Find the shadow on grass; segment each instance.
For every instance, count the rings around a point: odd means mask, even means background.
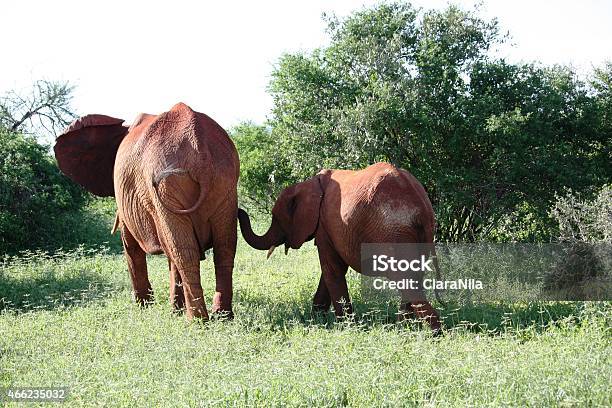
[[[526,329],[542,332],[552,325],[572,323],[577,324],[585,318],[584,309],[589,302],[540,302],[525,304],[499,304],[487,303],[467,305],[450,305],[445,308],[437,307],[443,322],[445,330],[450,331],[456,330],[493,335],[511,331],[519,332]],[[321,326],[332,328],[339,324],[333,312],[323,313],[312,313],[311,296],[304,294],[300,297],[280,301],[263,296],[237,294],[237,299],[243,308],[240,312],[240,319],[253,326],[263,325],[268,329],[282,329],[288,325]],[[352,303],[354,311],[353,324],[364,330],[380,327],[395,329],[402,326],[427,328],[424,324],[414,319],[407,322],[399,320],[398,305],[400,300],[376,304],[355,298]]]
[[[101,281],[98,275],[84,272],[79,276],[58,278],[54,277],[44,278],[37,278],[30,280],[18,280],[5,276],[0,276],[0,311],[7,310],[18,313],[41,310],[56,310],[82,305],[109,297],[114,290],[113,285]]]
[[[103,275],[102,270],[115,258],[108,256],[108,248],[87,249],[80,247],[75,250],[52,253],[41,251],[31,251],[23,252],[15,257],[6,257],[0,261],[0,311],[9,311],[15,313],[21,313],[42,310],[57,310],[86,304],[107,298],[118,291],[123,289],[121,283],[110,280],[111,276]],[[118,257],[118,263],[123,260]]]
[[[562,322],[566,323],[570,320],[574,323],[578,323],[587,302],[542,302],[508,304],[498,303],[488,303],[465,305],[450,305],[441,312],[446,327],[462,329],[478,333],[499,333],[508,329],[519,330],[531,328],[541,332],[551,325]]]
[[[26,246],[18,246],[14,241],[0,245],[0,255],[16,255],[25,250],[41,250],[51,252],[62,250],[71,250],[79,247],[96,248],[102,245],[108,248],[111,253],[117,254],[122,252],[122,246],[119,234],[111,235],[111,230],[114,223],[116,207],[113,198],[97,198],[90,201],[83,209],[48,218],[46,223],[30,235]],[[11,236],[5,238],[10,241]]]

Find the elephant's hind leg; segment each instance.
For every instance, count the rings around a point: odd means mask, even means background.
[[[172,250],[169,254],[172,263],[178,271],[182,284],[186,314],[188,319],[197,318],[208,319],[208,313],[206,309],[201,283],[199,263],[199,251],[197,244],[192,247],[183,247]]]
[[[175,267],[182,282],[182,287],[184,295],[186,315],[188,319],[194,318],[199,318],[208,319],[208,313],[206,309],[205,302],[201,285],[200,270],[200,249],[192,228],[191,223],[186,216],[180,216],[171,223],[162,218],[160,224],[162,228],[159,234],[166,254],[173,267]]]
[[[232,278],[237,240],[236,233],[237,229],[236,206],[232,203],[215,215],[211,221],[213,242],[213,251],[215,271],[215,292],[213,300],[212,312],[222,317],[233,318],[232,299],[233,301],[233,285]]]
[[[346,274],[348,270],[348,265],[340,256],[336,251],[325,232],[319,232],[316,238],[316,242],[322,273],[322,278],[327,289],[333,305],[336,317],[341,317],[347,314],[352,314],[353,312],[346,280]]]
[[[439,320],[439,316],[437,312],[428,301],[418,301],[412,303],[412,307],[414,311],[418,318],[424,319],[430,326],[435,336],[443,334],[442,333],[441,325]]]
[[[153,292],[148,276],[146,260],[146,255],[145,253],[126,226],[124,224],[121,234],[125,254],[131,279],[135,297],[139,304],[145,305],[151,301]]]
[[[415,316],[414,311],[412,307],[411,302],[402,300],[400,303],[399,314],[398,321],[404,321],[413,319]]]
[[[413,312],[419,320],[421,319],[427,322],[433,331],[434,335],[438,335],[442,334],[442,330],[438,312],[433,307],[424,297],[419,300],[414,300],[413,298],[406,295],[406,291],[401,291],[402,299],[402,306],[400,311],[405,316]]]

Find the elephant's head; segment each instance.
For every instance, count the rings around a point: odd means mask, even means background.
[[[94,114],[82,117],[75,121],[57,138],[54,150],[59,166],[63,173],[92,193],[99,196],[114,196],[113,173],[115,158],[120,144],[128,132],[128,127],[122,126],[123,120],[103,115]]]
[[[264,250],[269,249],[268,257],[277,245],[285,244],[286,250],[290,247],[297,250],[305,242],[313,238],[319,222],[320,208],[324,193],[324,188],[321,179],[323,175],[318,175],[310,179],[286,188],[277,199],[272,211],[272,222],[267,232],[261,236],[256,235],[252,230],[248,214],[240,208],[238,215],[242,234],[247,243],[255,249]]]

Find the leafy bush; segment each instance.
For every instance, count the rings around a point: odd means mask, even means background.
[[[241,201],[240,205],[249,209],[262,212],[268,211],[272,206],[281,189],[290,183],[288,167],[284,158],[279,154],[276,142],[269,127],[256,125],[250,122],[244,122],[232,129],[230,133],[240,156],[240,164],[239,197]]]
[[[612,185],[606,185],[600,189],[594,199],[590,200],[586,199],[582,196],[568,189],[565,195],[561,196],[557,195],[557,200],[550,212],[551,216],[555,219],[558,224],[559,234],[559,240],[565,242],[580,241],[590,243],[612,243]]]
[[[112,235],[110,233],[114,224],[116,212],[116,202],[114,197],[110,197],[102,198],[89,196],[93,198],[87,200],[87,203],[78,210],[66,212],[59,216],[54,224],[49,226],[53,231],[54,238],[43,247],[48,250],[52,250],[56,248],[69,249],[69,250],[81,247],[89,249],[94,249],[103,246],[107,248],[113,253],[121,253],[123,249],[122,243],[118,232]]]
[[[53,240],[58,238],[56,231],[57,220],[67,213],[77,211],[86,200],[87,195],[81,188],[62,175],[47,147],[38,144],[34,138],[10,132],[0,128],[0,252],[11,252],[28,248],[33,248],[51,244]]]
[[[589,200],[569,190],[562,196],[557,196],[557,200],[550,213],[558,224],[559,241],[568,244],[562,260],[558,262],[557,266],[545,280],[545,287],[563,293],[568,299],[606,299],[612,289],[612,186],[608,185],[603,187],[593,199]]]

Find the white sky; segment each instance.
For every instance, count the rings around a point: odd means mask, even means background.
[[[2,45],[0,68],[0,95],[7,90],[26,87],[39,78],[68,80],[77,86],[73,104],[79,114],[102,113],[131,121],[138,112],[160,113],[181,100],[200,112],[205,112],[227,129],[244,119],[262,123],[270,111],[272,103],[266,89],[274,63],[283,52],[311,49],[324,44],[326,39],[321,13],[332,12],[343,17],[352,11],[378,2],[357,0],[259,1],[151,1],[107,0],[99,2],[11,0],[2,4],[0,22]],[[514,62],[538,60],[546,64],[569,63],[584,72],[612,57],[612,1],[490,0],[483,3],[482,14],[486,17],[498,17],[503,30],[511,31],[513,47],[504,47],[499,53]],[[429,8],[444,7],[449,2],[417,0],[412,4]],[[454,1],[470,10],[474,0]]]

